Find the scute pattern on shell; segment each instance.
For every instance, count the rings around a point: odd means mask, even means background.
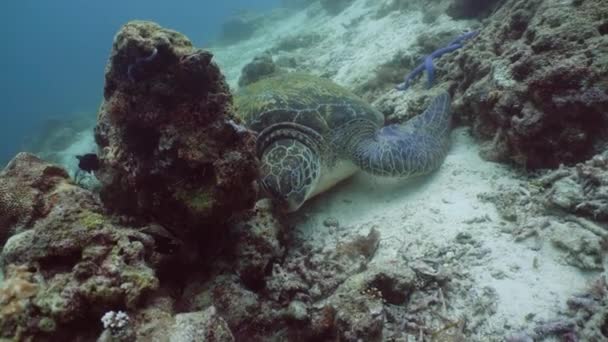
[[[322,135],[327,137],[337,127],[355,118],[366,118],[381,125],[384,120],[382,114],[352,93],[329,80],[310,75],[295,73],[291,73],[261,80],[243,89],[234,100],[240,115],[251,129],[258,132],[273,124],[283,122],[293,122],[312,128]]]

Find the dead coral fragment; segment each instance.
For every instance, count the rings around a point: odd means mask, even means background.
[[[547,200],[556,207],[560,209],[574,214],[586,216],[591,219],[601,221],[608,220],[608,153],[603,153],[595,156],[584,163],[580,163],[573,167],[563,167],[547,176],[550,181],[545,183],[550,187],[547,193]],[[554,182],[549,176],[556,173],[559,177],[554,176]]]
[[[343,254],[351,258],[355,258],[359,256],[363,256],[367,259],[371,259],[375,253],[378,247],[380,238],[380,234],[374,226],[366,236],[360,235],[356,237],[352,240],[337,244],[337,254]]]

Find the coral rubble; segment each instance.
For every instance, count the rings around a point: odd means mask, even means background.
[[[577,295],[567,301],[568,311],[555,313],[555,318],[549,321],[535,320],[536,325],[532,332],[516,332],[506,337],[508,341],[542,340],[551,336],[560,336],[564,339],[571,338],[579,338],[583,341],[604,340],[608,334],[608,322],[606,318],[606,287],[605,283],[606,257],[608,242],[607,215],[608,201],[606,194],[608,175],[607,153],[605,152],[583,162],[570,167],[564,166],[554,170],[547,170],[540,174],[526,178],[519,188],[503,189],[497,193],[480,195],[481,197],[494,203],[505,222],[503,230],[513,235],[515,241],[529,244],[532,250],[546,253],[549,250],[554,250],[562,263],[575,267],[589,274],[599,274],[600,279],[591,283],[588,293]],[[538,261],[534,261],[534,267],[539,267]]]
[[[584,163],[580,163],[570,168],[563,167],[550,173],[542,178],[542,184],[549,187],[548,198],[549,202],[556,207],[569,213],[586,217],[593,220],[608,221],[608,151],[595,156]]]
[[[566,312],[562,313],[559,318],[546,322],[539,322],[532,331],[528,332],[524,331],[514,333],[506,337],[505,341],[509,342],[546,340],[547,338],[558,337],[565,341],[604,341],[608,335],[608,289],[606,285],[606,279],[603,277],[593,281],[586,292],[574,296],[567,301],[568,308]]]

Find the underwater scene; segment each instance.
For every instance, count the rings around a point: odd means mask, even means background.
[[[5,34],[0,66],[3,75],[0,150],[0,341],[131,341],[212,342],[244,341],[461,342],[608,341],[608,0],[332,0],[120,1],[27,1],[3,3],[0,24]]]

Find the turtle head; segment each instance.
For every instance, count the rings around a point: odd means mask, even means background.
[[[291,127],[300,125],[290,123],[274,125],[261,132],[258,138],[258,154],[261,164],[261,184],[265,191],[283,208],[289,212],[296,211],[310,196],[317,185],[320,175],[321,166],[318,145],[318,134],[305,127]]]

